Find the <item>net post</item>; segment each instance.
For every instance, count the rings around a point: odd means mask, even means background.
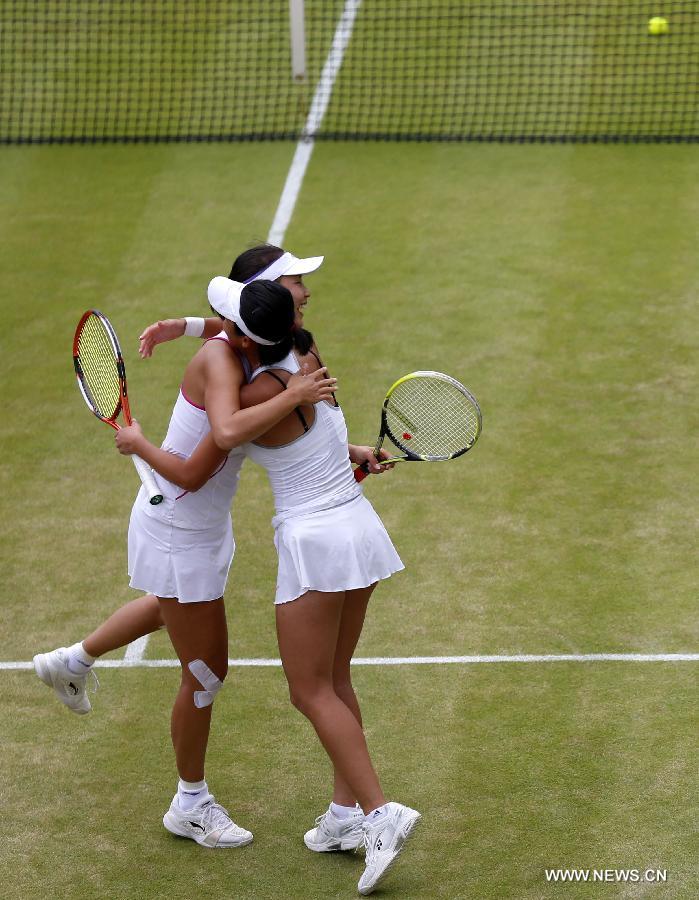
[[[300,82],[305,81],[306,73],[305,34],[304,0],[289,0],[291,51],[291,60],[292,76],[295,81]]]

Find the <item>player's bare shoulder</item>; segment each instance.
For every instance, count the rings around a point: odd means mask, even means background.
[[[322,366],[321,359],[317,346],[314,342],[306,353],[302,354],[297,350],[295,351],[296,357],[300,367],[300,370],[308,374],[315,372]]]
[[[191,359],[185,370],[181,386],[190,400],[203,406],[207,389],[214,387],[226,394],[232,389],[237,393],[245,381],[243,366],[234,350],[227,340],[214,338],[205,342]]]
[[[206,369],[216,369],[220,367],[227,372],[235,372],[241,379],[244,375],[243,368],[240,358],[225,336],[221,335],[205,341],[200,349],[192,360]]]

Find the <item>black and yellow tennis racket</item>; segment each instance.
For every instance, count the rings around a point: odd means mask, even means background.
[[[115,332],[107,317],[96,310],[87,310],[81,318],[76,329],[73,345],[73,359],[79,389],[88,407],[96,417],[116,430],[120,428],[116,418],[123,412],[125,422],[130,425],[132,421],[128,397],[125,370],[121,349]],[[150,503],[154,505],[161,503],[164,498],[158,487],[151,468],[139,457],[133,454],[132,459],[141,480],[148,494]]]
[[[387,464],[402,461],[442,461],[452,459],[464,454],[474,446],[482,430],[482,417],[479,405],[475,398],[459,381],[445,374],[433,371],[417,371],[404,376],[391,385],[383,403],[380,432],[374,451],[377,459],[386,436],[402,454],[380,461]],[[354,470],[355,479],[360,482],[369,474],[365,463]]]

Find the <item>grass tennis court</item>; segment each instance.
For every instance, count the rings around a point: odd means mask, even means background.
[[[697,157],[692,149],[318,145],[285,243],[299,254],[326,253],[326,265],[308,280],[312,294],[306,317],[340,386],[352,437],[373,441],[382,395],[397,373],[431,366],[455,374],[474,391],[484,410],[484,434],[472,453],[454,463],[401,469],[365,484],[408,569],[377,590],[358,655],[376,656],[626,652],[676,653],[696,651],[695,558],[697,527],[694,372],[697,344]],[[93,305],[110,314],[124,343],[132,406],[148,434],[162,435],[191,344],[165,345],[150,362],[136,357],[137,336],[145,323],[171,313],[204,313],[204,285],[243,247],[266,234],[293,149],[289,146],[4,149],[2,346],[4,661],[30,660],[35,652],[77,640],[130,594],[125,573],[125,531],[136,482],[131,465],[115,453],[109,429],[91,420],[75,387],[69,352],[73,328],[83,310]],[[696,662],[362,666],[355,672],[372,749],[387,790],[408,798],[425,815],[425,827],[381,892],[393,897],[691,897],[696,894]],[[173,839],[159,824],[175,776],[168,736],[169,707],[178,681],[175,669],[102,669],[94,713],[82,720],[64,711],[30,671],[3,671],[3,812],[14,825],[2,848],[6,896],[271,898],[352,896],[361,863],[350,857],[313,857],[299,839],[328,801],[328,768],[306,722],[289,706],[280,669],[234,668],[217,705],[208,769],[210,785],[257,835],[250,848],[218,854]],[[263,474],[247,463],[236,505],[238,552],[227,594],[233,658],[275,657],[272,591],[271,500]],[[545,867],[668,869],[666,885],[555,885],[545,883]],[[148,644],[149,658],[173,656],[165,635]]]
[[[512,145],[468,143],[321,143],[317,143],[283,244],[299,256],[326,255],[324,267],[306,279],[312,293],[305,317],[334,376],[353,442],[373,443],[385,389],[409,370],[439,369],[463,381],[482,404],[485,431],[473,451],[454,463],[406,466],[364,483],[407,568],[375,593],[354,669],[368,740],[386,794],[422,811],[423,828],[376,896],[406,900],[538,900],[542,898],[696,898],[698,890],[696,546],[698,536],[697,412],[699,158],[692,145]],[[0,898],[91,900],[309,900],[353,897],[363,865],[353,854],[312,854],[301,839],[330,800],[330,767],[308,723],[291,706],[275,647],[272,497],[262,470],[246,462],[234,511],[237,553],[226,595],[230,659],[271,665],[234,665],[216,705],[206,771],[211,790],[256,840],[238,851],[212,852],[168,834],[160,823],[177,781],[168,724],[179,677],[167,635],[154,634],[137,666],[123,666],[124,651],[109,655],[89,717],[71,716],[27,667],[34,654],[77,641],[133,594],[126,584],[126,531],[138,480],[130,462],[116,454],[111,431],[92,419],[77,391],[70,355],[75,324],[91,306],[111,317],[125,351],[132,411],[153,441],[163,437],[185,365],[199,345],[183,339],[140,361],[137,338],[146,323],[172,315],[206,315],[206,283],[270,230],[295,149],[290,143],[8,146],[0,148],[0,256],[1,465],[0,548],[3,647],[0,656],[3,820]],[[289,83],[286,0],[259,16],[259,4],[164,4],[12,3],[0,16],[4,62],[0,141],[213,138],[299,134],[341,10],[360,10],[319,136],[355,134],[512,140],[539,138],[696,141],[696,3],[677,0],[666,9],[614,2],[471,3],[471,17],[452,1],[384,3],[307,3],[307,84]],[[640,881],[572,884],[550,881],[546,870],[640,872]],[[379,664],[394,657],[469,657],[471,662]],[[670,20],[667,35],[650,38],[646,20],[657,13]],[[642,880],[647,871],[665,873],[658,884]],[[391,66],[396,45],[408,66]]]

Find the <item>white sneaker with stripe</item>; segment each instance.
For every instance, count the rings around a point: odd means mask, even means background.
[[[59,648],[47,653],[41,653],[34,656],[33,661],[35,672],[44,684],[52,688],[60,701],[76,714],[83,715],[89,713],[91,709],[91,704],[86,689],[87,681],[90,676],[94,679],[96,689],[100,684],[92,668],[83,675],[77,675],[68,668],[68,653],[66,648]]]
[[[162,821],[166,829],[176,835],[194,840],[199,844],[208,848],[225,849],[247,845],[253,841],[253,834],[233,822],[226,809],[216,802],[212,796],[189,811],[181,810],[176,794]]]

